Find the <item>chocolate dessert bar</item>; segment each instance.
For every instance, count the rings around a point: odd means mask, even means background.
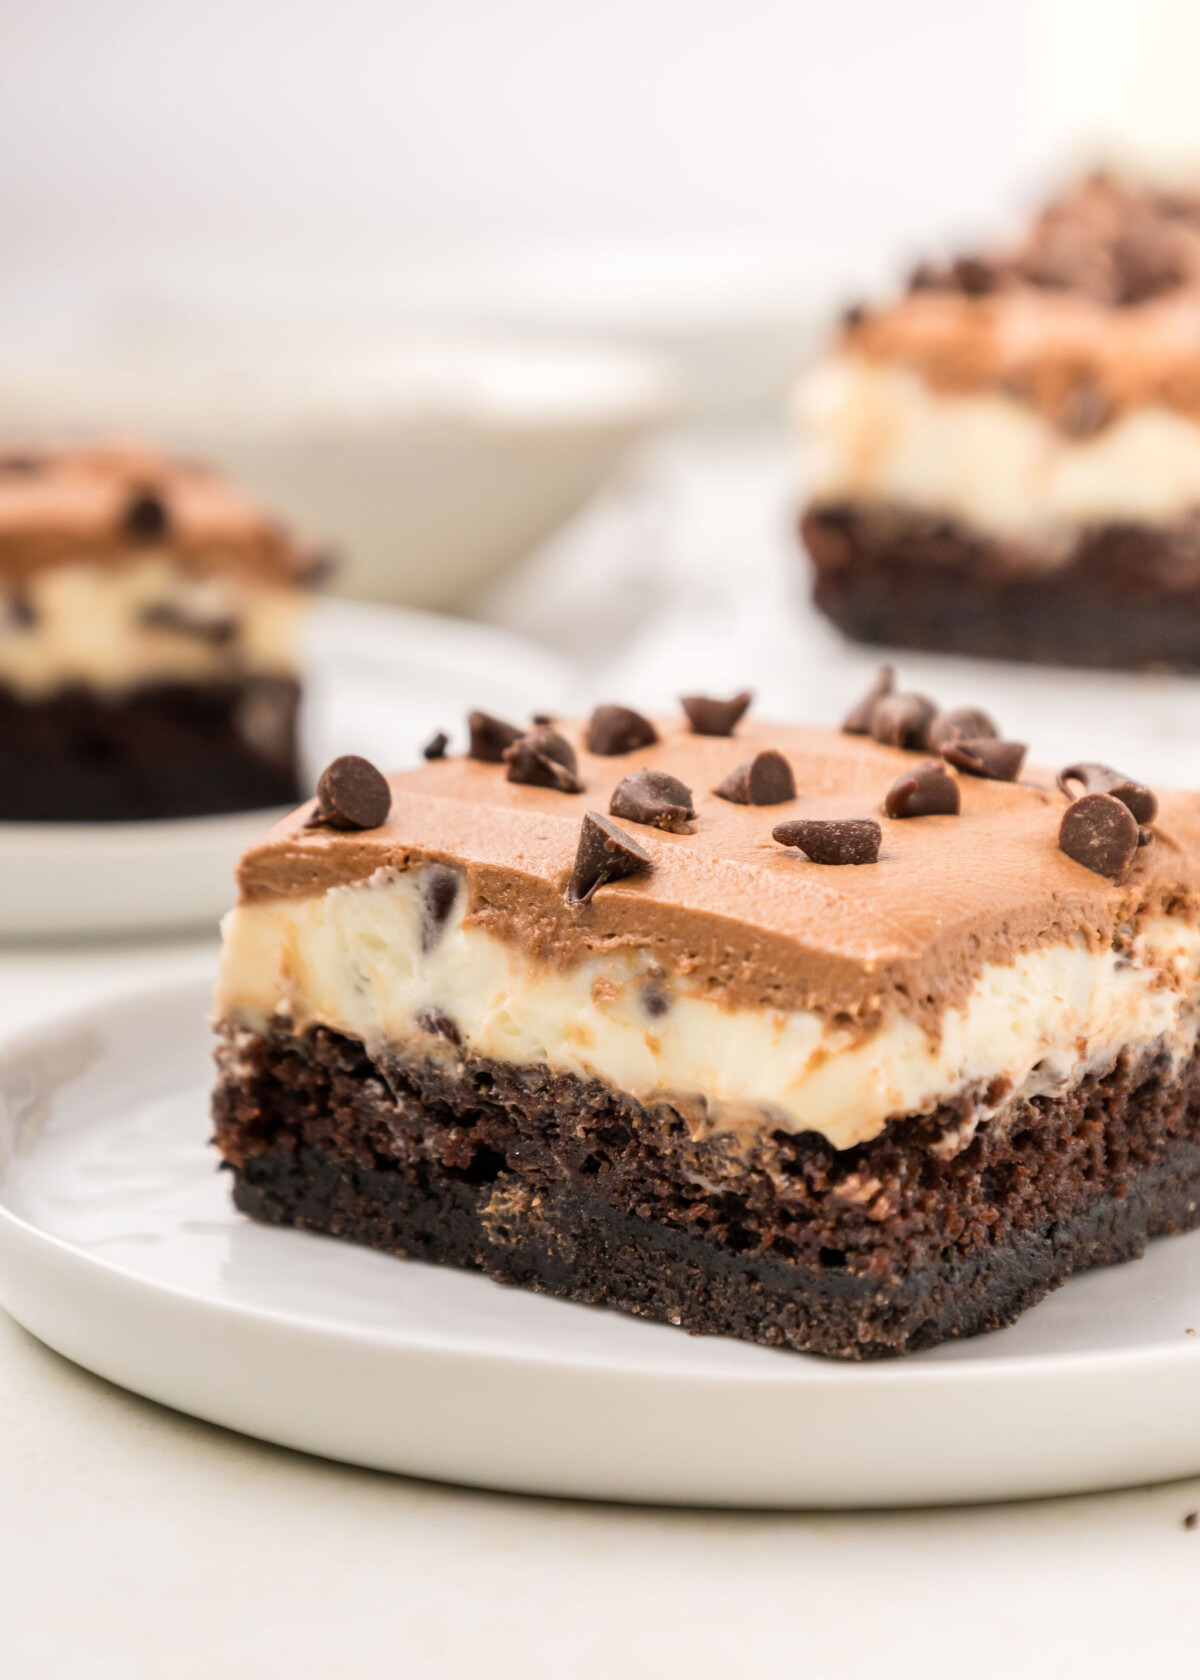
[[[1100,174],[1085,180],[1050,203],[1015,247],[915,270],[906,295],[880,307],[851,308],[826,359],[797,389],[797,411],[813,467],[801,533],[815,567],[815,602],[846,634],[863,641],[1000,658],[1110,667],[1200,667],[1200,195],[1140,189]]]
[[[114,446],[0,450],[0,820],[63,821],[181,817],[291,804],[302,795],[295,750],[299,682],[294,640],[316,566],[268,516],[203,467],[162,457],[139,448]]]
[[[1024,751],[974,708],[944,713],[884,673],[841,732],[758,723],[742,704],[689,699],[687,714],[651,722],[626,708],[601,708],[585,726],[472,718],[469,749],[386,779],[361,759],[331,764],[314,803],[279,823],[242,858],[239,903],[226,922],[217,1004],[216,1139],[244,1213],[708,1333],[855,1360],[898,1354],[1005,1325],[1078,1268],[1132,1258],[1154,1236],[1200,1220],[1200,797],[1162,795],[1104,764],[1071,764],[1056,777],[1023,769]]]

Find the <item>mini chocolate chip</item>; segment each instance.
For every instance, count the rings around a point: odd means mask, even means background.
[[[1149,845],[1153,839],[1153,831],[1149,826],[1139,825],[1138,832],[1138,844],[1139,848]]]
[[[889,789],[885,798],[885,812],[891,818],[909,818],[935,814],[958,814],[960,810],[960,793],[957,783],[939,762],[927,761],[901,776]]]
[[[391,806],[391,794],[387,781],[375,766],[365,759],[355,755],[344,755],[334,760],[321,775],[317,790],[317,807],[307,820],[305,827],[327,826],[345,830],[362,830],[375,828],[386,822]]]
[[[228,646],[237,637],[238,627],[236,619],[228,615],[209,616],[199,613],[191,613],[181,604],[169,602],[160,602],[146,606],[140,614],[141,622],[152,628],[160,628],[205,642],[214,647]]]
[[[32,601],[25,589],[15,588],[9,596],[8,605],[9,617],[15,626],[22,629],[29,629],[36,625],[38,616]]]
[[[871,727],[876,707],[883,700],[895,692],[895,668],[888,663],[880,667],[873,686],[867,694],[849,713],[842,724],[842,732],[851,734],[866,735],[871,734]]]
[[[787,801],[796,797],[796,785],[791,767],[782,754],[773,749],[765,749],[736,767],[713,791],[720,798],[744,805],[767,806]]]
[[[600,756],[619,756],[656,743],[658,735],[651,721],[633,709],[619,705],[599,705],[594,709],[587,726],[585,741],[588,751]]]
[[[428,761],[440,760],[446,756],[446,750],[449,744],[449,735],[443,731],[439,731],[426,743],[422,750],[422,756]]]
[[[593,811],[583,817],[573,869],[566,892],[567,902],[577,907],[587,902],[601,885],[653,870],[653,860],[640,844],[604,815]]]
[[[166,504],[157,491],[147,488],[135,492],[126,507],[122,520],[123,530],[129,538],[139,541],[159,541],[167,535],[170,521]]]
[[[575,794],[583,791],[584,786],[577,773],[577,763],[574,751],[566,739],[549,726],[541,726],[520,737],[505,749],[503,757],[508,766],[507,780],[514,783],[554,789],[561,792]]]
[[[538,712],[531,715],[531,722],[535,727],[548,726],[552,725],[555,721],[554,715],[543,712]]]
[[[625,777],[613,791],[608,813],[636,822],[675,832],[681,831],[696,815],[691,791],[678,779],[663,771],[644,769]]]
[[[953,740],[995,738],[999,736],[999,731],[989,715],[976,708],[960,708],[938,714],[929,728],[929,748],[940,753],[944,745]]]
[[[660,1018],[669,1011],[669,1000],[662,991],[652,987],[646,987],[642,993],[642,1002],[647,1014],[654,1018]]]
[[[988,295],[997,289],[999,274],[995,264],[975,256],[961,256],[952,265],[952,277],[961,291],[970,298]]]
[[[462,1045],[462,1036],[456,1021],[442,1010],[427,1008],[417,1012],[416,1019],[418,1026],[425,1032],[445,1039],[459,1049]]]
[[[1072,803],[1064,814],[1059,832],[1058,846],[1066,855],[1090,870],[1113,880],[1123,873],[1138,848],[1138,825],[1127,805],[1110,793],[1095,792],[1086,794]]]
[[[1092,379],[1083,379],[1069,389],[1058,406],[1054,419],[1058,429],[1073,439],[1083,439],[1094,436],[1104,428],[1113,417],[1113,406],[1100,386]]]
[[[773,838],[782,845],[801,849],[813,863],[825,865],[858,865],[875,863],[878,859],[881,840],[881,827],[875,819],[799,819],[778,824],[772,831]]]
[[[1158,812],[1158,800],[1150,789],[1108,766],[1093,761],[1067,766],[1058,775],[1058,787],[1069,799],[1072,795],[1070,783],[1077,783],[1088,793],[1107,793],[1118,799],[1127,806],[1138,823],[1148,824],[1153,822]]]
[[[468,757],[482,762],[498,764],[502,762],[505,749],[522,736],[524,731],[520,728],[481,711],[472,711],[468,716],[469,743]]]
[[[881,699],[875,707],[869,731],[873,738],[883,744],[913,750],[929,750],[929,730],[937,714],[937,708],[927,697],[917,694],[891,694]]]
[[[753,701],[752,691],[743,691],[726,700],[712,697],[696,695],[681,697],[681,704],[693,733],[711,737],[730,737]]]
[[[975,776],[1007,782],[1015,781],[1019,776],[1027,750],[1024,744],[985,737],[975,739],[964,737],[947,742],[941,749],[942,757],[957,768]]]
[[[422,869],[418,877],[418,887],[421,905],[420,932],[422,953],[427,954],[433,950],[441,938],[456,903],[460,885],[460,873],[446,864],[429,864]]]

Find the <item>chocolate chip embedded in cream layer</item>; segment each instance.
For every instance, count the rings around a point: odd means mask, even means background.
[[[1164,794],[1144,844],[1124,855],[1080,805],[1099,797],[1129,809],[1112,791],[1071,799],[1083,766],[1061,792],[1049,772],[1011,781],[939,768],[959,807],[888,814],[889,793],[906,777],[922,788],[923,755],[857,735],[741,721],[734,736],[697,735],[682,717],[654,720],[655,740],[624,754],[588,751],[588,728],[556,720],[581,790],[511,779],[512,758],[449,757],[389,778],[391,813],[372,830],[312,828],[308,809],[280,823],[242,859],[239,904],[227,922],[216,1014],[223,1034],[216,1134],[248,1213],[335,1231],[391,1249],[710,1330],[856,1358],[902,1350],[1003,1323],[1076,1266],[1133,1253],[1149,1233],[1187,1223],[1200,1203],[1200,1122],[1195,1051],[1200,983],[1200,800]],[[763,806],[718,793],[741,768],[768,753],[784,761],[793,786],[788,799]],[[1110,772],[1129,798],[1139,785]]]
[[[73,820],[182,816],[291,803],[299,794],[294,731],[299,691],[296,638],[302,612],[320,567],[266,514],[205,468],[123,444],[85,447],[0,449],[0,819]]]
[[[816,603],[845,631],[860,640],[1002,657],[1107,666],[1200,665],[1200,200],[1096,177],[1082,181],[1049,204],[1017,245],[914,275],[906,296],[851,312],[820,368],[797,386],[796,409],[810,469],[802,533],[815,566]]]

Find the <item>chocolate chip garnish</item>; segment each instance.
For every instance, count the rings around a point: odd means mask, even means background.
[[[1087,794],[1073,802],[1064,814],[1059,832],[1058,846],[1066,855],[1090,870],[1114,880],[1123,873],[1138,848],[1139,838],[1137,822],[1126,804],[1112,794],[1096,792]]]
[[[696,815],[691,791],[678,779],[665,772],[644,768],[624,778],[615,789],[610,802],[609,811],[611,815],[674,832],[680,832]]]
[[[1058,775],[1058,787],[1069,798],[1073,796],[1070,784],[1077,783],[1088,793],[1109,793],[1126,805],[1139,824],[1151,824],[1158,813],[1158,800],[1150,789],[1110,767],[1100,763],[1086,762],[1064,768]]]
[[[520,737],[505,749],[503,757],[508,766],[507,780],[514,783],[549,788],[572,794],[582,792],[584,785],[577,773],[577,760],[573,749],[565,738],[548,726],[541,726]]]
[[[457,870],[443,864],[430,864],[422,869],[417,880],[421,905],[420,937],[422,953],[427,954],[435,948],[451,915],[458,896],[460,876]]]
[[[656,743],[658,735],[651,721],[631,708],[619,705],[599,705],[594,710],[587,725],[585,743],[589,751],[600,756],[619,756]]]
[[[997,289],[1000,272],[994,263],[975,256],[962,256],[954,261],[951,272],[956,286],[968,297],[979,297],[988,295]]]
[[[1027,749],[1024,744],[989,738],[964,738],[949,741],[941,749],[942,757],[957,768],[975,776],[1009,782],[1016,781],[1023,765]]]
[[[334,760],[321,775],[317,789],[317,807],[307,820],[305,827],[327,826],[344,830],[362,830],[375,828],[386,822],[391,806],[391,794],[387,781],[375,766],[365,759],[355,755],[345,755]]]
[[[911,693],[886,695],[875,705],[869,731],[872,737],[883,744],[913,750],[929,750],[929,730],[937,714],[937,707],[925,696]]]
[[[753,696],[752,691],[743,691],[726,700],[707,696],[694,695],[681,697],[681,704],[693,733],[711,737],[729,737],[750,706]]]
[[[1138,844],[1139,848],[1143,847],[1151,843],[1153,837],[1153,831],[1149,826],[1139,825],[1138,832]]]
[[[418,1011],[416,1018],[418,1026],[425,1032],[445,1039],[457,1048],[462,1046],[462,1036],[456,1021],[442,1010],[428,1008]]]
[[[885,796],[885,812],[891,818],[908,818],[934,814],[958,814],[960,810],[960,794],[958,784],[939,762],[929,761],[900,776]]]
[[[869,735],[876,706],[895,691],[895,669],[889,664],[884,664],[880,668],[871,690],[849,713],[842,724],[842,731],[850,734]]]
[[[717,796],[729,801],[745,805],[764,806],[785,802],[796,796],[795,780],[789,762],[775,749],[765,749],[735,768],[713,791]]]
[[[449,735],[443,731],[439,731],[426,743],[422,750],[422,755],[428,762],[443,759],[446,755],[446,750],[449,744]]]
[[[522,729],[481,711],[473,711],[468,716],[469,741],[468,756],[478,761],[498,764],[502,762],[505,749],[525,733]]]
[[[164,629],[205,642],[214,647],[226,646],[236,638],[238,630],[237,620],[230,615],[208,615],[198,612],[190,612],[179,603],[161,602],[149,605],[143,609],[140,616],[142,623],[150,627]]]
[[[543,712],[537,712],[532,714],[531,721],[535,727],[546,726],[552,725],[555,721],[554,715]]]
[[[660,990],[647,986],[642,993],[642,1002],[647,1014],[654,1018],[660,1018],[669,1010],[669,1001],[666,995]]]
[[[10,595],[8,601],[8,610],[10,619],[15,626],[22,629],[29,629],[36,625],[38,616],[37,611],[27,592],[21,588],[16,588]]]
[[[601,885],[653,870],[653,860],[640,844],[605,816],[595,811],[586,814],[582,821],[577,851],[566,894],[569,903],[577,907],[587,902]]]
[[[881,827],[875,819],[799,819],[778,824],[772,831],[773,838],[782,845],[801,849],[813,863],[825,865],[858,865],[875,863],[878,859],[881,840]]]
[[[123,528],[127,536],[138,541],[156,541],[166,537],[169,525],[169,517],[166,505],[161,496],[153,489],[144,489],[135,493],[127,504],[122,521]]]
[[[940,752],[951,740],[997,738],[1000,732],[988,714],[976,708],[959,708],[946,712],[939,712],[929,727],[928,736],[930,750]]]

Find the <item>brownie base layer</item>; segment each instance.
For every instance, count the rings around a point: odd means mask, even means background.
[[[1200,521],[1159,528],[1129,524],[1107,524],[1083,532],[1069,555],[1039,569],[1036,555],[989,539],[947,520],[857,504],[810,508],[801,519],[801,535],[815,565],[814,602],[847,635],[862,642],[1021,661],[1110,668],[1200,669]]]
[[[0,688],[0,821],[112,821],[209,815],[297,803],[303,795],[295,756],[299,685],[284,679],[255,679],[220,684],[147,686],[120,697],[107,697],[85,688],[65,689],[33,702]]]
[[[378,1064],[354,1041],[319,1028],[301,1037],[239,1034],[222,1049],[214,1110],[217,1143],[235,1177],[235,1204],[257,1220],[325,1232],[403,1256],[485,1272],[499,1281],[582,1302],[609,1306],[702,1332],[854,1360],[896,1355],[1004,1326],[1078,1269],[1135,1258],[1151,1237],[1200,1223],[1200,1063],[1174,1069],[1165,1056],[1087,1079],[1067,1095],[1011,1104],[1004,1122],[982,1121],[969,1145],[947,1159],[945,1135],[964,1120],[965,1106],[895,1125],[868,1145],[837,1154],[819,1136],[778,1133],[743,1155],[724,1136],[697,1143],[672,1108],[648,1111],[599,1083],[460,1056]]]

